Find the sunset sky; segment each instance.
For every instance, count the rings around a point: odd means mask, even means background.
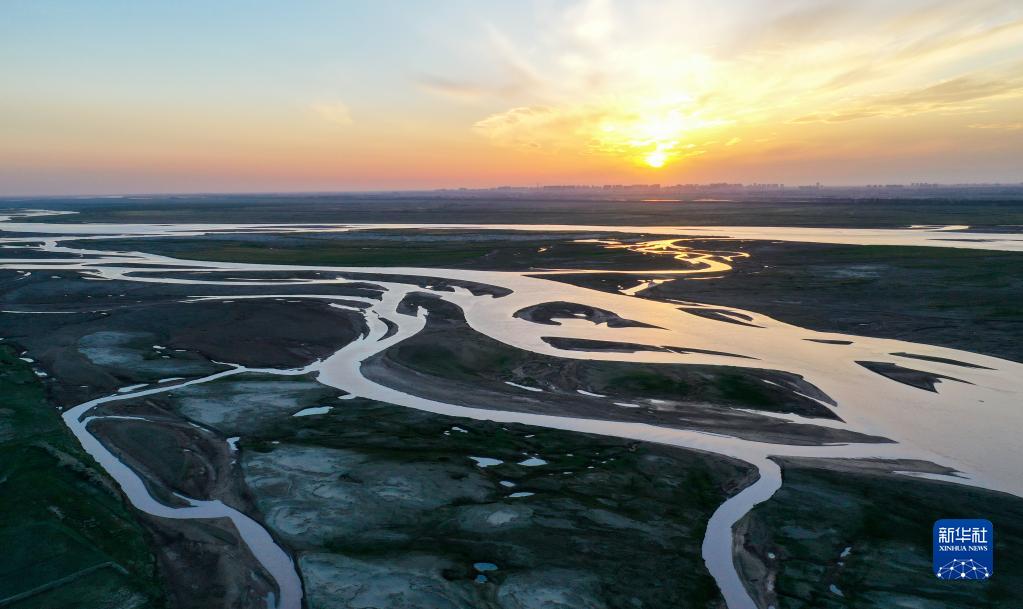
[[[829,2],[724,0],[672,2],[479,2],[290,2],[178,0],[174,2],[7,0],[0,4],[0,195],[168,192],[353,190],[573,183],[656,182],[664,184],[719,181],[849,184],[912,182],[1023,181],[1023,2],[982,0]]]

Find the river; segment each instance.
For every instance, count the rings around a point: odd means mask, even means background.
[[[639,298],[640,288],[607,293],[553,281],[538,273],[402,267],[352,267],[232,263],[185,260],[137,252],[92,250],[66,241],[118,238],[198,237],[214,233],[278,233],[346,231],[366,228],[512,230],[656,234],[674,238],[640,243],[636,251],[669,254],[685,267],[670,270],[676,273],[726,272],[738,253],[689,252],[675,242],[693,236],[872,245],[907,245],[1023,251],[1023,235],[966,232],[964,227],[892,229],[816,229],[756,227],[628,227],[501,225],[126,225],[17,222],[18,214],[9,214],[0,243],[8,247],[24,246],[58,256],[46,258],[0,258],[0,268],[25,272],[72,271],[107,280],[195,285],[198,299],[276,298],[363,301],[368,333],[324,359],[300,370],[260,371],[281,374],[316,373],[320,382],[362,397],[441,414],[532,425],[648,441],[714,453],[742,460],[759,469],[759,479],[723,503],[711,517],[702,548],[703,556],[730,609],[752,609],[757,606],[734,567],[732,527],[757,504],[770,498],[782,484],[781,471],[772,456],[919,459],[949,468],[957,473],[929,477],[1023,496],[1023,480],[1017,475],[1023,452],[1017,433],[1023,426],[1023,364],[963,351],[900,341],[812,331],[750,311],[731,309],[749,324],[726,323],[680,309],[678,304]],[[828,425],[889,439],[893,442],[812,446],[779,444],[645,424],[515,412],[450,404],[405,393],[365,378],[360,367],[366,359],[421,331],[428,313],[400,314],[398,304],[413,292],[426,292],[460,307],[471,329],[522,350],[563,358],[659,363],[724,365],[777,370],[800,375],[836,401],[833,410],[843,421]],[[169,390],[172,386],[115,394],[75,406],[63,415],[68,427],[141,511],[167,518],[229,518],[278,587],[279,594],[267,603],[285,609],[301,607],[302,587],[291,558],[256,521],[218,501],[184,498],[189,507],[169,507],[151,497],[138,475],[113,455],[88,430],[91,409],[104,403]],[[537,324],[514,315],[518,310],[555,301],[574,303],[613,312],[645,327],[611,327],[584,319],[559,319],[560,325]],[[941,382],[936,393],[895,382],[858,364],[882,360],[962,382]],[[599,340],[678,349],[671,351],[595,352],[557,348],[544,338]],[[380,300],[317,294],[316,285],[372,283],[384,290]],[[402,277],[436,278],[492,286],[508,293],[500,297],[460,288],[429,288],[401,282]],[[229,296],[201,295],[203,285],[241,285],[252,293]],[[273,294],[272,286],[308,286],[305,294]],[[187,382],[192,385],[248,370],[237,366],[225,372]],[[308,271],[321,272],[323,277],[310,278]],[[686,302],[689,309],[707,306]],[[388,322],[398,329],[388,333]]]

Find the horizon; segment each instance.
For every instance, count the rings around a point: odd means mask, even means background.
[[[0,7],[0,62],[6,77],[5,96],[0,101],[0,197],[128,194],[417,191],[540,183],[557,184],[759,182],[859,185],[920,182],[1013,183],[1023,174],[1023,5],[1013,2],[968,3],[922,0],[900,3],[745,2],[724,6],[705,0],[681,3],[590,1],[491,5],[457,2],[431,7],[405,2],[371,6],[310,2],[256,11],[238,2],[211,6],[193,0],[169,6],[135,6],[110,0],[84,5],[66,2],[13,2]]]
[[[432,188],[418,188],[330,190],[255,190],[251,191],[233,190],[145,192],[53,193],[0,195],[0,201],[19,201],[69,198],[74,199],[99,199],[132,198],[137,199],[214,196],[237,197],[246,196],[336,196],[353,195],[422,194],[514,192],[533,191],[541,193],[557,194],[562,191],[616,192],[626,190],[650,190],[702,192],[707,191],[720,191],[733,192],[741,190],[749,190],[751,194],[806,194],[813,191],[848,190],[880,191],[888,189],[922,190],[1003,188],[1023,190],[1023,180],[1015,182],[946,182],[867,184],[792,184],[749,182],[720,182],[665,184],[654,183],[612,184],[557,184],[484,186],[478,187],[448,186]]]

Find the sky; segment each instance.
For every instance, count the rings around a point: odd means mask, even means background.
[[[848,185],[882,183],[1023,182],[1023,1],[866,0],[831,2],[797,0],[557,1],[342,1],[178,0],[174,2],[6,0],[0,4],[0,195],[371,190],[552,184],[751,182]]]

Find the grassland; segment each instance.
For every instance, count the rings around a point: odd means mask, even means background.
[[[0,472],[0,545],[5,551],[0,568],[0,607],[29,608],[89,607],[117,609],[164,606],[164,596],[146,537],[111,482],[82,450],[60,421],[59,413],[46,403],[43,386],[28,363],[21,361],[12,345],[1,345],[0,356]]]
[[[72,210],[79,214],[59,219],[63,222],[163,223],[208,223],[231,222],[264,223],[493,223],[631,225],[800,226],[851,227],[902,227],[918,224],[1023,225],[1023,204],[1018,193],[1001,197],[971,197],[966,193],[944,197],[907,199],[873,198],[869,193],[857,198],[836,196],[809,200],[796,193],[789,200],[694,200],[658,202],[612,197],[510,198],[480,194],[470,197],[432,193],[351,194],[309,195],[196,195],[135,199],[83,198],[0,201],[0,206]]]
[[[89,249],[137,250],[192,260],[279,264],[354,266],[399,266],[493,270],[527,270],[533,268],[606,268],[623,269],[646,268],[652,263],[650,257],[620,249],[612,250],[595,243],[572,243],[576,239],[618,236],[602,233],[545,233],[435,231],[398,231],[374,230],[343,233],[292,235],[210,235],[200,240],[179,238],[90,240],[75,244]]]

